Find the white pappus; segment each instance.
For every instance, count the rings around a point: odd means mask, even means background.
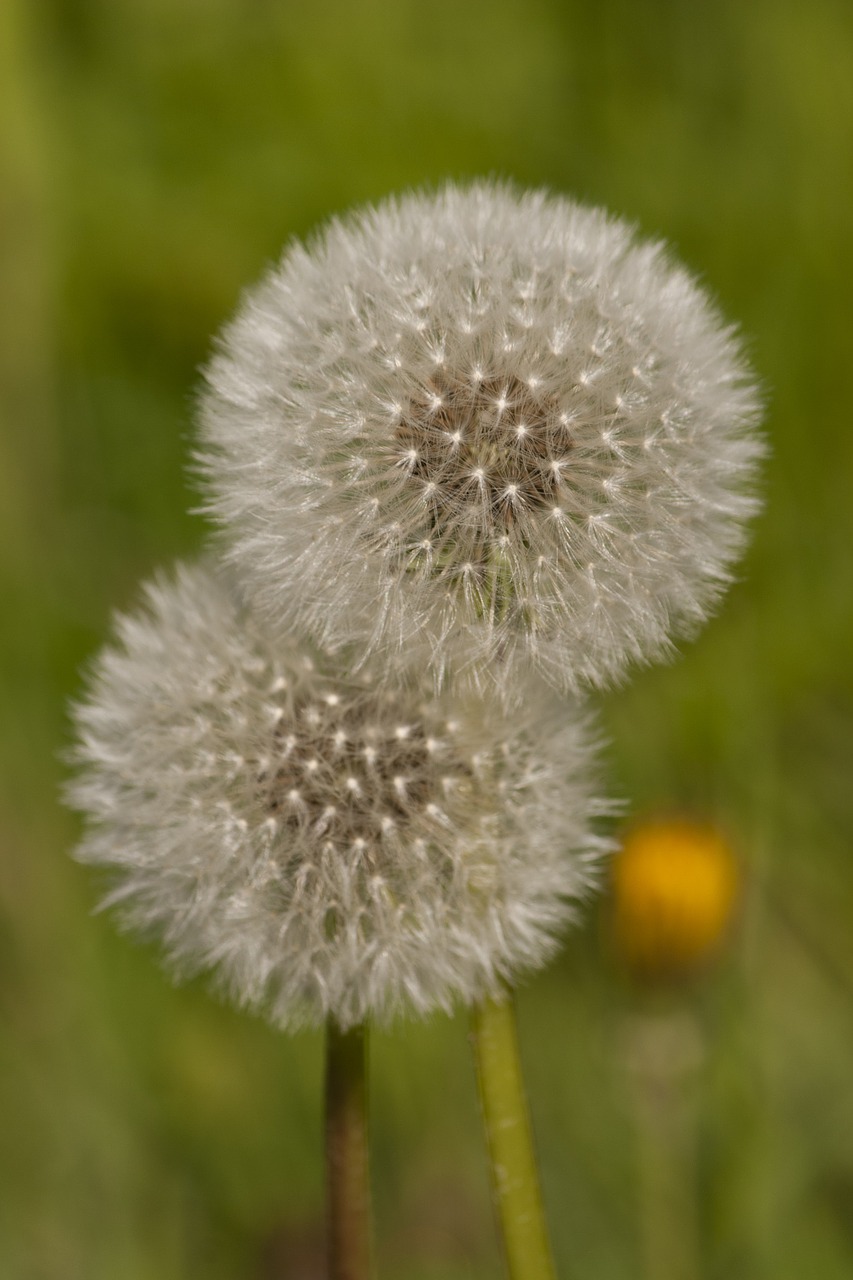
[[[530,667],[563,692],[617,680],[631,663],[661,659],[705,618],[725,587],[756,503],[753,490],[762,444],[756,432],[760,399],[738,342],[702,289],[657,243],[638,242],[627,224],[564,198],[487,183],[392,199],[330,224],[307,248],[295,244],[244,300],[207,370],[200,457],[211,513],[223,528],[223,541],[257,606],[276,629],[303,628],[326,647],[380,658],[389,681],[429,667],[436,679],[517,700]]]
[[[595,832],[595,818],[609,807],[596,797],[587,717],[553,703],[545,687],[531,688],[522,709],[505,721],[480,700],[434,699],[420,691],[385,689],[300,640],[272,637],[239,596],[230,576],[202,562],[148,586],[146,608],[118,620],[118,637],[96,661],[86,695],[75,708],[77,775],[70,788],[71,803],[86,815],[86,830],[76,856],[108,871],[112,887],[105,904],[119,909],[128,927],[159,939],[179,972],[209,971],[239,1004],[263,1011],[277,1026],[316,1024],[331,1015],[343,1026],[477,1000],[552,956],[561,930],[592,886],[606,842]]]

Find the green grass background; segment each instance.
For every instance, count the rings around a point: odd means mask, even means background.
[[[322,1193],[319,1036],[283,1037],[209,999],[202,985],[173,989],[150,949],[139,948],[92,911],[97,888],[67,856],[77,825],[58,803],[67,700],[78,687],[78,669],[106,637],[111,609],[133,603],[141,576],[198,546],[205,534],[186,475],[194,393],[211,336],[285,240],[339,209],[409,186],[492,173],[602,203],[670,241],[743,327],[769,400],[766,506],[741,578],[719,615],[673,666],[647,672],[600,702],[609,738],[611,785],[639,816],[675,807],[719,820],[732,833],[745,865],[746,889],[737,930],[720,966],[652,1015],[613,969],[601,910],[568,941],[562,958],[520,992],[521,1035],[561,1276],[605,1280],[848,1280],[853,1273],[853,438],[850,385],[853,169],[853,11],[844,0],[650,0],[380,0],[277,3],[272,0],[4,0],[0,7],[0,706],[0,1275],[12,1280],[316,1279]],[[475,1280],[499,1274],[464,1017],[406,1025],[374,1039],[372,1088],[379,1259],[386,1280]],[[628,1045],[640,1024],[654,1038],[685,1034],[703,1043],[677,1111],[643,1124]],[[653,1222],[672,1263],[654,1275],[644,1241]],[[681,1159],[669,1197],[647,1169]]]

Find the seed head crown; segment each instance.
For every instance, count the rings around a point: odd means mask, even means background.
[[[331,1013],[341,1025],[473,1000],[549,957],[576,900],[589,889],[603,844],[591,829],[591,818],[604,807],[590,796],[589,744],[583,722],[549,715],[536,693],[511,723],[498,721],[485,705],[384,688],[293,637],[273,643],[228,581],[202,564],[149,588],[147,612],[121,620],[119,642],[100,655],[88,697],[77,709],[79,775],[71,799],[89,818],[80,859],[111,869],[115,883],[108,902],[120,906],[129,924],[162,937],[171,960],[183,971],[212,969],[238,1002],[265,1010],[276,1024],[317,1023]]]
[[[210,366],[202,408],[203,456],[212,512],[225,528],[229,550],[261,612],[277,627],[303,626],[332,649],[351,644],[402,677],[427,663],[440,683],[446,673],[479,689],[495,685],[508,703],[518,696],[520,676],[532,666],[563,691],[614,680],[630,662],[663,657],[676,637],[694,629],[717,600],[743,541],[742,521],[753,512],[758,398],[736,342],[698,286],[655,245],[636,242],[627,225],[563,199],[479,183],[393,201],[329,226],[308,250],[296,246],[246,298]]]

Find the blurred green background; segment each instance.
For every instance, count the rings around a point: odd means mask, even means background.
[[[720,614],[678,661],[601,700],[613,788],[638,816],[675,808],[718,820],[734,836],[747,883],[737,928],[722,962],[660,1008],[628,988],[607,952],[606,911],[594,912],[555,965],[519,994],[523,1047],[561,1276],[631,1280],[848,1280],[853,1273],[853,624],[853,436],[849,388],[853,178],[853,11],[845,0],[657,1],[503,0],[318,0],[312,6],[243,0],[3,0],[0,10],[0,580],[3,707],[0,753],[0,1274],[9,1280],[317,1280],[322,1196],[319,1036],[284,1037],[211,1001],[201,985],[174,990],[150,949],[139,948],[92,911],[97,887],[67,856],[78,828],[58,802],[68,699],[78,687],[78,668],[105,639],[111,610],[134,602],[139,577],[198,546],[205,534],[186,475],[195,387],[212,335],[285,240],[336,210],[415,184],[492,173],[602,203],[670,241],[742,326],[770,402],[766,505],[741,577]],[[387,1280],[474,1280],[499,1274],[464,1017],[411,1024],[374,1038],[372,1091],[380,1268]],[[631,1052],[638,1028],[667,1062],[673,1037],[691,1044],[677,1111],[657,1125],[639,1096]],[[648,1231],[674,1257],[667,1276],[650,1273]]]

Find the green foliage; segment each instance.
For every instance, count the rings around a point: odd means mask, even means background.
[[[853,13],[837,0],[722,3],[520,0],[276,4],[271,0],[5,0],[0,11],[0,664],[4,677],[0,762],[0,1091],[6,1100],[0,1170],[0,1272],[11,1280],[213,1280],[316,1275],[321,1202],[319,1040],[284,1037],[211,1001],[200,986],[173,991],[150,955],[88,915],[97,886],[66,858],[75,827],[58,803],[66,702],[114,607],[133,603],[139,576],[197,546],[204,535],[187,469],[193,393],[211,335],[283,242],[335,209],[444,177],[495,173],[600,202],[670,240],[748,332],[770,404],[766,505],[742,578],[719,617],[673,667],[649,672],[603,702],[617,784],[637,813],[680,807],[724,822],[743,857],[748,890],[731,950],[707,980],[673,997],[704,1045],[684,1100],[693,1124],[694,1243],[706,1280],[842,1280],[853,1272],[853,1102],[849,1066],[853,1045],[853,790],[850,786],[853,442],[848,404]],[[635,1095],[623,1030],[649,1013],[611,968],[603,909],[569,943],[562,961],[520,994],[522,1040],[561,1275],[611,1280],[642,1274],[643,1218]],[[373,1091],[380,1262],[387,1280],[469,1280],[496,1274],[484,1160],[463,1022],[439,1019],[375,1039]]]

